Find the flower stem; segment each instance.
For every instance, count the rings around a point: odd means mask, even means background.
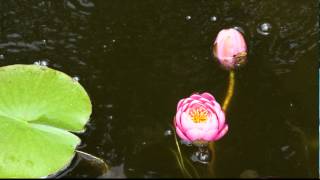
[[[231,70],[229,74],[229,83],[227,93],[225,98],[223,104],[222,108],[225,113],[226,113],[228,107],[232,98],[234,91],[235,78],[235,74],[233,70]],[[216,175],[214,173],[214,167],[215,155],[215,151],[214,142],[210,142],[208,147],[211,152],[211,157],[212,157],[209,163],[208,168],[209,172],[212,176]]]
[[[208,147],[211,152],[211,160],[209,162],[208,166],[208,170],[211,176],[214,177],[215,177],[214,168],[215,170],[214,165],[216,164],[214,163],[215,159],[215,151],[214,142],[210,142],[208,145]]]
[[[189,171],[188,170],[185,165],[185,161],[189,167],[190,167],[193,172],[193,174],[197,177],[195,178],[200,178],[200,176],[197,171],[196,169],[188,159],[183,157],[179,144],[177,137],[176,131],[175,131],[173,127],[172,127],[174,134],[174,138],[177,150],[177,152],[172,149],[169,149],[172,151],[176,158],[181,171],[184,176],[184,177],[189,178],[193,178]]]
[[[181,167],[182,172],[186,172],[189,176],[190,177],[191,177],[187,170],[186,170],[183,159],[179,144],[176,136],[176,132],[174,130],[174,136],[175,142],[177,149],[179,157],[178,160],[180,161],[179,163],[180,169]]]
[[[192,178],[191,174],[185,169],[181,163],[181,161],[179,157],[177,156],[179,156],[177,152],[172,149],[170,149],[172,153],[173,153],[176,158],[181,171],[184,177],[191,178]]]
[[[182,155],[178,141],[176,135],[176,133],[174,133],[175,142],[177,147],[178,152],[180,159],[182,167],[185,168],[183,160]]]
[[[235,76],[235,74],[233,70],[231,70],[229,74],[229,84],[227,92],[225,99],[223,103],[223,107],[222,108],[224,112],[226,112],[229,104],[230,104],[230,102],[234,92]]]

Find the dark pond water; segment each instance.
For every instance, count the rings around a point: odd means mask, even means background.
[[[112,169],[106,174],[101,174],[98,169],[83,162],[76,162],[63,177],[183,177],[176,161],[169,148],[175,149],[174,137],[170,131],[172,121],[178,100],[196,92],[208,91],[214,95],[218,101],[222,102],[227,88],[228,72],[222,69],[214,60],[211,53],[211,44],[220,29],[231,27],[242,28],[249,48],[248,64],[236,73],[235,93],[227,115],[229,130],[227,135],[216,143],[215,177],[247,177],[253,174],[259,177],[318,177],[318,108],[317,104],[318,90],[317,74],[318,62],[318,0],[231,0],[191,1],[173,0],[153,1],[149,0],[137,1],[91,1],[87,0],[29,1],[1,1],[0,26],[0,66],[20,63],[31,64],[38,61],[45,61],[51,67],[77,77],[92,98],[93,112],[86,133],[80,135],[83,141],[79,149],[97,156],[106,161]],[[210,177],[204,164],[193,162],[201,177]],[[182,152],[188,159],[196,149],[181,144]]]

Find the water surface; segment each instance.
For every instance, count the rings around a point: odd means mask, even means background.
[[[48,66],[62,71],[72,76],[76,76],[88,92],[93,102],[93,113],[86,132],[81,137],[83,141],[79,149],[97,156],[105,160],[111,168],[111,173],[104,175],[92,167],[75,163],[75,167],[63,177],[183,177],[169,148],[175,148],[173,136],[169,132],[178,100],[196,92],[210,91],[221,104],[227,88],[228,73],[215,62],[211,54],[212,43],[217,33],[223,28],[236,27],[243,31],[248,45],[248,64],[236,73],[235,94],[227,115],[229,131],[225,137],[216,143],[216,154],[215,169],[216,177],[244,177],[251,173],[261,177],[316,177],[318,173],[318,113],[317,101],[318,33],[318,1],[314,0],[264,0],[249,0],[173,1],[169,0],[159,1],[146,0],[140,1],[106,1],[98,0],[32,1],[19,0],[0,2],[0,65],[23,64],[31,64],[38,61],[47,62]],[[209,177],[206,166],[195,162],[196,167],[202,177]],[[195,149],[181,144],[184,155],[189,158]]]

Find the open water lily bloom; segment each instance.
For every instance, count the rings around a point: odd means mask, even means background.
[[[225,120],[225,115],[220,105],[210,93],[206,93],[198,94],[196,93],[187,98],[182,99],[178,102],[176,116],[175,114],[174,123],[177,134],[183,140],[197,144],[198,143],[206,143],[210,141],[214,141],[218,140],[225,135],[228,130],[228,126]]]
[[[233,69],[245,63],[246,62],[247,48],[245,40],[241,33],[237,30],[233,28],[229,28],[231,29],[224,29],[219,32],[214,43],[214,47],[213,52],[215,57],[218,59],[219,63],[227,69]]]

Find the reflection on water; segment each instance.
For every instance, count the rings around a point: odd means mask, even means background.
[[[271,24],[267,23],[262,23],[262,25],[261,23],[257,29],[257,32],[263,35],[269,35],[271,32],[272,27]]]
[[[248,176],[271,177],[317,177],[317,145],[310,147],[310,143],[317,139],[317,84],[316,77],[318,32],[317,1],[264,0],[202,1],[128,1],[124,3],[116,1],[66,0],[62,1],[20,1],[5,1],[0,4],[0,66],[24,62],[28,64],[46,62],[48,66],[65,72],[74,77],[88,90],[93,103],[93,115],[85,133],[81,135],[83,141],[79,148],[83,151],[91,153],[105,160],[112,167],[108,175],[96,175],[93,168],[74,169],[69,176],[76,177],[182,177],[173,155],[169,149],[175,147],[173,136],[169,132],[178,100],[194,92],[209,91],[222,103],[227,86],[228,74],[215,63],[212,57],[211,46],[216,34],[224,27],[237,27],[243,31],[249,47],[248,64],[236,73],[236,90],[227,117],[230,128],[228,135],[216,143],[216,177],[239,177]],[[194,162],[202,177],[207,177],[206,165]],[[193,147],[182,144],[182,150],[186,157],[192,157]]]

